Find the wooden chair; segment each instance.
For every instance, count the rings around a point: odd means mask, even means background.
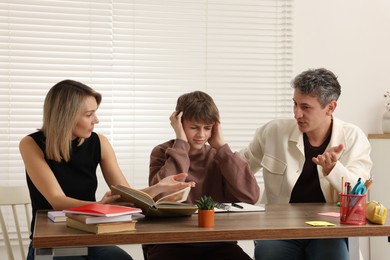
[[[31,212],[31,203],[27,186],[0,186],[0,218],[1,230],[3,234],[3,239],[9,260],[13,260],[15,259],[11,243],[10,236],[14,229],[15,228],[19,244],[20,253],[21,259],[26,259],[26,248],[23,242],[23,238],[22,233],[30,234]],[[21,224],[21,220],[26,221],[27,226]],[[10,213],[12,209],[13,220]],[[25,217],[23,217],[23,212],[25,213]]]

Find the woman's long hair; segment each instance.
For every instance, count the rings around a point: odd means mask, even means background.
[[[41,130],[44,134],[46,138],[46,158],[59,162],[62,160],[69,161],[71,153],[72,132],[82,111],[84,102],[87,97],[95,97],[95,98],[99,106],[102,98],[101,94],[89,87],[79,82],[71,80],[63,80],[52,87],[47,94],[44,102],[43,119],[43,124]]]

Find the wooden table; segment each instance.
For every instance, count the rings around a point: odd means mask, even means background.
[[[305,238],[326,238],[372,236],[390,236],[390,223],[389,219],[384,225],[377,225],[368,223],[364,225],[339,225],[339,218],[318,215],[322,212],[338,212],[339,208],[333,204],[286,204],[266,205],[266,212],[236,213],[216,213],[214,228],[198,228],[196,214],[190,217],[170,218],[142,219],[136,225],[136,231],[98,235],[67,228],[65,223],[54,223],[47,219],[47,212],[38,212],[33,239],[33,247],[37,249],[37,259],[45,259],[56,248],[63,251],[89,246],[132,244],[218,241],[276,239]],[[313,227],[304,223],[313,220],[326,221],[336,224],[335,226]]]

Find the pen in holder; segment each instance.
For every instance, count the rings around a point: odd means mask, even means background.
[[[340,194],[340,223],[343,224],[362,225],[366,224],[366,194]]]

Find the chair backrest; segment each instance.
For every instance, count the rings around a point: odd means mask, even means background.
[[[10,227],[15,227],[16,232],[19,244],[20,254],[22,259],[26,259],[26,248],[23,242],[22,232],[30,233],[31,213],[31,203],[27,186],[0,186],[0,218],[1,230],[3,234],[3,238],[5,245],[7,251],[8,259],[13,260],[15,259],[12,249],[10,237]],[[20,220],[24,219],[26,221],[26,225],[21,225]],[[9,218],[12,216],[10,215],[11,209],[12,211],[13,220]],[[26,230],[21,230],[23,226]],[[22,217],[24,211],[25,217]]]

